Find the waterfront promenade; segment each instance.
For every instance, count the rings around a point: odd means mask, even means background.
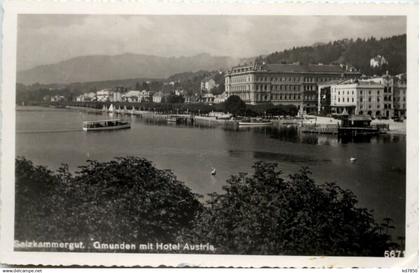
[[[239,126],[239,119],[233,119],[228,120],[224,119],[219,119],[214,116],[210,116],[207,114],[169,114],[156,112],[152,111],[138,110],[135,108],[130,109],[124,108],[111,111],[89,107],[73,106],[65,106],[69,109],[85,111],[95,113],[106,113],[124,115],[130,115],[139,116],[149,122],[160,123],[167,123],[171,118],[176,120],[177,124],[194,125],[208,127],[215,127],[219,126],[228,129],[237,129]],[[298,118],[294,117],[271,117],[272,127],[291,126],[296,126],[300,128],[303,133],[330,134],[338,134],[338,128],[342,125],[342,121],[333,117],[329,117],[310,115],[304,115]],[[381,129],[381,133],[400,134],[406,134],[406,121],[401,122],[397,122],[393,120],[380,119],[372,119],[371,126]]]

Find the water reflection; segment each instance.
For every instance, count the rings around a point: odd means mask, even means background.
[[[268,136],[271,138],[294,143],[310,144],[315,145],[319,145],[338,146],[339,144],[356,143],[368,143],[377,144],[398,143],[406,138],[404,135],[389,134],[373,135],[346,136],[326,134],[319,134],[303,133],[300,131],[298,126],[289,126],[270,127],[256,128],[252,128],[240,129],[243,130],[250,131]]]
[[[228,152],[229,156],[234,157],[241,158],[246,157],[258,160],[263,160],[276,161],[294,163],[306,163],[313,164],[329,162],[331,161],[331,159],[321,158],[317,158],[312,156],[304,155],[299,155],[287,153],[282,153],[262,151],[256,151],[234,150],[229,150]]]

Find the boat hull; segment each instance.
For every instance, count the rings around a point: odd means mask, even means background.
[[[90,131],[105,131],[116,130],[127,129],[131,128],[131,125],[129,124],[125,124],[123,125],[114,126],[104,127],[95,127],[91,128],[83,127],[83,131],[89,132]]]

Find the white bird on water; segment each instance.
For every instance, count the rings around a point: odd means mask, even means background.
[[[216,169],[214,168],[212,168],[211,175],[214,175],[212,176],[216,175]]]
[[[352,157],[350,159],[351,162],[355,162],[357,159],[358,158]]]

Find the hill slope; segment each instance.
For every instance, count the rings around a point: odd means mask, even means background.
[[[316,44],[312,46],[302,47],[298,47],[270,54],[265,57],[259,58],[269,63],[289,63],[298,62],[306,64],[311,63],[322,63],[326,64],[333,63],[338,63],[349,64],[357,68],[363,73],[368,75],[384,73],[387,69],[391,74],[406,73],[406,34],[387,38],[377,39],[373,38],[352,40],[346,39],[323,44]],[[370,67],[370,59],[378,55],[384,56],[388,61],[388,65],[374,69]]]
[[[163,57],[135,54],[123,54],[113,56],[99,55],[78,57],[65,61],[54,64],[38,66],[28,70],[21,71],[17,73],[17,82],[24,84],[43,83],[41,84],[82,82],[125,79],[136,78],[166,78],[174,74],[189,71],[210,70],[226,69],[236,64],[240,61],[233,58],[221,56],[212,56],[208,54],[204,54],[188,57]]]

